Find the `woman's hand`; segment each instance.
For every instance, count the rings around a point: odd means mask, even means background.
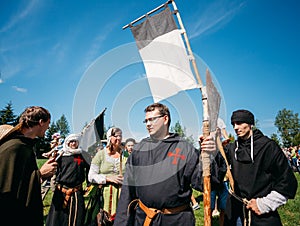
[[[110,176],[106,176],[106,181],[112,183],[118,184],[122,184],[123,182],[123,176],[121,175],[108,175]]]

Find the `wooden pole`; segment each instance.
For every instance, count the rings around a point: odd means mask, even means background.
[[[183,34],[186,44],[189,56],[191,57],[192,65],[202,94],[203,114],[203,135],[205,139],[210,133],[209,119],[208,108],[207,94],[206,90],[203,86],[203,84],[196,63],[189,41],[180,16],[179,12],[175,3],[176,2],[172,0],[172,4],[178,20],[179,25],[183,32]],[[204,226],[211,226],[211,193],[210,170],[210,154],[202,151],[201,155],[203,167],[204,189],[203,195],[204,209]]]

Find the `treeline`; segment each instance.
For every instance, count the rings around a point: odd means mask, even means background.
[[[46,152],[50,150],[50,142],[54,133],[60,133],[61,137],[64,138],[70,133],[70,129],[69,124],[64,114],[62,114],[62,116],[56,121],[52,121],[52,122],[49,127],[49,128],[46,132],[45,137],[40,139],[37,143],[37,154],[38,158],[43,152]],[[11,101],[10,100],[0,111],[0,125],[6,124],[14,126],[18,124],[20,115],[16,115],[14,112],[13,105]]]
[[[282,147],[288,147],[295,146],[300,144],[300,125],[299,114],[285,108],[277,112],[277,114],[274,122],[274,126],[277,127],[277,133],[272,134],[271,137],[274,140]],[[51,137],[54,133],[59,132],[64,139],[70,132],[69,124],[64,114],[63,114],[57,121],[53,121],[47,131],[44,139],[45,143],[51,142]],[[12,103],[10,100],[0,111],[0,125],[7,124],[15,126],[19,120],[19,115],[15,115]],[[174,127],[171,127],[171,131],[177,132],[183,136],[185,136],[185,128],[177,122]],[[195,140],[191,137],[187,137],[193,144]]]

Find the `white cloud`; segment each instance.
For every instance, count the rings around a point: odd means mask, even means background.
[[[37,0],[32,0],[31,2],[30,0],[26,6],[22,8],[22,10],[15,14],[6,24],[0,31],[0,33],[8,30],[14,26],[21,20],[22,20],[28,16],[32,11],[38,2]]]
[[[11,87],[17,91],[17,92],[26,93],[27,91],[27,89],[15,86],[13,86]]]
[[[105,27],[101,28],[99,35],[92,41],[89,49],[86,54],[84,62],[85,62],[84,67],[88,67],[99,55],[100,57],[100,50],[102,46],[104,41],[106,40],[108,36],[114,28],[118,25],[117,22],[114,22],[107,24]]]
[[[190,33],[190,38],[194,38],[199,36],[204,33],[212,29],[217,30],[219,29],[229,22],[236,14],[245,4],[245,2],[242,2],[238,4],[237,3],[222,1],[216,1],[206,8],[206,9],[198,19],[196,19],[194,23],[190,25],[192,29]],[[196,12],[195,15],[199,15],[202,13],[200,12]],[[200,7],[201,11],[202,10],[204,9]]]
[[[0,84],[4,83],[4,81],[1,77],[0,80]]]

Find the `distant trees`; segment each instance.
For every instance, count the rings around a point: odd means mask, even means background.
[[[182,125],[178,122],[180,121],[177,121],[174,126],[175,127],[171,127],[170,130],[171,132],[176,133],[180,136],[187,140],[189,142],[194,145],[195,143],[195,141],[192,135],[191,136],[187,136],[186,133],[186,128],[181,126]]]
[[[295,146],[300,144],[300,125],[299,114],[285,108],[277,113],[274,124],[278,130],[278,134],[272,134],[271,139],[275,140],[279,144],[285,147]],[[67,120],[65,115],[63,114],[56,122],[52,122],[47,131],[45,137],[44,142],[47,143],[51,140],[51,136],[58,131],[64,139],[70,132],[70,128]],[[15,126],[19,120],[19,116],[15,115],[13,105],[10,100],[0,111],[0,125],[7,124]],[[186,128],[181,125],[178,120],[173,127],[169,131],[178,133],[182,137],[194,145],[195,145],[195,141],[192,135],[187,137],[186,132]],[[259,127],[258,119],[256,120],[255,127]],[[106,139],[106,129],[105,131],[103,139]]]
[[[47,151],[49,144],[51,137],[54,133],[59,132],[64,139],[70,132],[70,128],[67,120],[65,115],[63,114],[56,122],[52,122],[47,131],[46,130],[45,138],[41,139],[39,143],[37,144],[38,148],[39,149],[43,149],[43,151]],[[7,124],[12,125],[14,126],[18,124],[19,118],[21,116],[18,116],[14,114],[14,110],[12,105],[11,101],[7,103],[5,107],[0,110],[0,125]]]
[[[7,104],[4,108],[0,110],[0,125],[5,124],[7,124],[15,126],[18,122],[18,117],[15,115],[14,114],[11,100],[10,102],[7,103]]]
[[[61,137],[65,138],[70,132],[70,128],[67,120],[64,114],[55,122],[52,122],[47,131],[45,136],[47,141],[50,141],[53,134],[56,133],[60,133]]]
[[[274,123],[278,130],[281,140],[281,142],[284,147],[288,147],[293,146],[300,144],[300,123],[298,115],[298,113],[293,113],[293,111],[292,110],[288,110],[284,108],[278,112]]]

